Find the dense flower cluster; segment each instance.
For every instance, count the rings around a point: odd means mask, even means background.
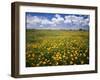
[[[54,36],[49,36],[41,38],[40,36],[41,41],[39,41],[32,43],[28,43],[27,41],[26,48],[26,66],[29,67],[44,66],[49,66],[64,65],[76,65],[85,64],[89,64],[89,51],[88,36],[86,32],[69,32],[65,31],[67,32],[61,32],[62,34]],[[72,36],[73,35],[75,36]]]

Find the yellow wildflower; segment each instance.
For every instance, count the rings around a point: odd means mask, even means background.
[[[72,60],[71,62],[70,60],[70,64],[73,64]]]
[[[85,63],[83,62],[85,61],[81,61],[81,64]]]

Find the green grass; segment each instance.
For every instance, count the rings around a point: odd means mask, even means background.
[[[49,66],[66,65],[76,65],[89,64],[89,35],[88,31],[76,31],[60,30],[28,30],[27,28],[26,32],[26,36],[27,34],[26,39],[26,67],[30,67],[43,66]]]

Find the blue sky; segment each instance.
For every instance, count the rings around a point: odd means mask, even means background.
[[[82,29],[88,30],[89,28],[90,16],[88,15],[74,14],[59,14],[53,13],[55,14],[51,13],[38,13],[30,12],[26,12],[26,28],[29,29],[69,29],[67,30],[72,29],[76,30],[81,28]]]

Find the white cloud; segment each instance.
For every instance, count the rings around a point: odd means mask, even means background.
[[[45,18],[46,19],[42,19],[41,22],[41,24],[50,24],[51,22],[49,20]]]
[[[64,19],[65,17],[64,23],[71,23],[71,21],[70,16],[65,16]]]
[[[74,24],[75,27],[75,25],[81,27],[79,26],[83,27],[81,26],[85,26],[89,25],[89,17],[85,19],[81,16],[70,15],[66,16],[65,17],[65,21],[63,22],[67,24],[68,23]]]
[[[41,16],[34,16],[28,15],[27,18],[27,28],[49,28],[47,29],[54,28],[66,28],[71,27],[69,28],[74,27],[76,26],[77,28],[80,27],[84,26],[89,25],[89,18],[86,18],[86,19],[82,16],[71,15],[67,15],[64,17],[63,17],[59,14],[55,14],[57,15],[53,15],[55,16],[50,19],[46,18],[48,17],[43,16],[39,17]]]
[[[58,14],[57,14],[52,18],[51,22],[52,20],[52,23],[56,24],[60,24],[64,22],[64,18],[62,17]]]
[[[65,16],[65,23],[69,22],[68,23],[70,22],[77,23],[79,23],[81,21],[83,21],[83,17],[72,15],[68,15],[70,16]]]
[[[57,18],[52,18],[52,22],[55,24],[59,23],[58,22]]]
[[[64,18],[62,17],[58,14],[55,15],[55,16],[58,21],[64,21]]]
[[[56,14],[55,17],[57,18],[62,17],[58,14]]]
[[[34,24],[32,23],[37,24],[41,22],[41,19],[39,17],[35,16],[29,16],[31,15],[27,16],[27,23],[30,24]]]

